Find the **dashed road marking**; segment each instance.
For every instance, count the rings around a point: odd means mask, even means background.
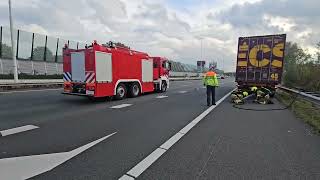
[[[71,151],[65,152],[55,153],[49,154],[45,154],[26,156],[8,158],[0,159],[0,169],[1,179],[27,179],[46,172],[49,171],[63,163],[85,151],[99,143],[117,133],[118,132],[114,132],[114,133],[82,146]]]
[[[169,96],[162,95],[161,96],[157,96],[156,98],[161,99],[163,98],[167,98]]]
[[[198,123],[214,109],[230,95],[235,89],[234,89],[228,93],[217,102],[215,103],[218,105],[214,105],[210,107],[202,113],[196,118],[188,124],[177,133],[169,139],[145,158],[130,170],[119,179],[126,178],[124,177],[128,176],[136,178],[140,175],[150,166],[178,141],[188,132]]]
[[[187,91],[178,91],[178,93],[182,94],[187,93]]]
[[[3,136],[6,136],[19,133],[31,130],[38,128],[39,128],[38,126],[30,125],[26,125],[24,126],[23,126],[15,128],[5,130],[1,131],[0,130],[0,134]]]
[[[110,108],[114,109],[118,109],[130,106],[132,106],[132,104],[120,104],[122,105],[118,105],[110,107]]]

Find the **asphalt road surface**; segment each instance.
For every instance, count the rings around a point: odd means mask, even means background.
[[[320,179],[320,137],[310,134],[310,129],[292,115],[290,111],[273,112],[266,115],[255,112],[246,113],[234,108],[228,103],[228,99],[224,101],[219,101],[220,105],[207,109],[205,91],[201,81],[178,81],[171,83],[170,89],[165,93],[154,93],[118,101],[92,102],[82,97],[60,95],[60,90],[50,90],[7,93],[0,93],[0,131],[3,137],[0,137],[0,179],[27,179],[65,179],[69,180],[94,179],[161,179],[296,179]],[[217,90],[217,100],[225,97],[235,86],[234,79],[221,80],[221,85]],[[192,128],[189,132],[185,131],[191,124]],[[192,124],[196,119],[197,123]]]

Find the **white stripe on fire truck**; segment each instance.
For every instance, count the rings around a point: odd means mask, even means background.
[[[86,83],[90,83],[94,82],[95,74],[96,73],[88,73],[89,75],[86,79]]]
[[[86,78],[86,79],[92,74],[94,74],[94,72],[86,72],[86,76],[85,74]]]
[[[67,72],[64,72],[63,77],[64,81],[69,81],[70,83],[71,79],[71,73]]]

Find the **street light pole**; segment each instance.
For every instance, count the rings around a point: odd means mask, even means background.
[[[201,44],[200,51],[201,63],[203,60],[203,39],[201,36],[200,42]],[[204,70],[204,68],[202,64],[201,65],[201,72],[205,71]]]
[[[12,50],[12,54],[14,73],[14,82],[17,83],[18,83],[18,78],[17,61],[15,55],[16,54],[15,50],[15,46],[13,32],[13,25],[11,7],[11,0],[8,0],[9,6],[9,16],[10,26],[11,40]]]
[[[201,38],[200,42],[201,40],[201,62],[203,59],[203,39]]]

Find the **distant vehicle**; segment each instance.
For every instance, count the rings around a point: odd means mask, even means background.
[[[280,83],[282,75],[283,70],[285,45],[286,41],[286,34],[281,34],[279,35],[253,36],[251,37],[240,37],[238,43],[237,65],[236,72],[236,81],[238,84],[239,88],[245,88],[250,86],[265,87],[274,90],[276,85]]]
[[[122,99],[128,96],[135,97],[148,92],[160,91],[165,92],[169,86],[169,73],[171,66],[167,58],[159,57],[150,57],[147,53],[135,51],[123,46],[118,46],[112,42],[100,45],[95,41],[92,45],[83,49],[76,50],[65,47],[63,51],[64,90],[63,94],[85,96],[92,98],[105,97],[109,97],[114,96],[118,99]]]
[[[221,79],[225,79],[225,77],[223,76],[221,76]]]

